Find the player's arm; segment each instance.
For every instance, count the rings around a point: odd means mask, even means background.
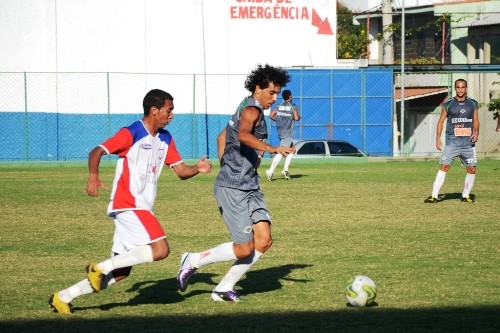
[[[274,153],[278,153],[286,156],[291,153],[295,152],[295,148],[284,147],[280,146],[276,147],[270,145],[258,139],[252,132],[253,129],[260,117],[260,113],[259,110],[253,107],[247,107],[241,112],[240,117],[240,123],[238,135],[238,140],[242,143],[251,148],[264,152]]]
[[[298,111],[298,106],[295,106],[293,110],[293,117],[295,121],[299,121],[301,118],[301,117]]]
[[[276,114],[277,116],[277,109],[273,109],[275,110],[272,110],[271,114],[270,112],[269,118],[274,121],[277,121]]]
[[[224,128],[219,134],[217,137],[217,144],[218,158],[220,162],[222,161],[222,157],[224,153],[226,144],[226,128]]]
[[[183,180],[188,179],[193,177],[199,173],[209,173],[212,167],[212,163],[209,161],[207,161],[205,155],[194,165],[190,166],[183,163],[183,162],[173,165],[172,168],[178,177]]]
[[[444,127],[444,123],[447,116],[447,111],[445,107],[443,105],[442,108],[439,120],[438,119],[436,134],[436,148],[440,151],[442,150],[442,146],[441,135]]]
[[[100,180],[99,175],[99,168],[101,157],[108,153],[100,146],[96,146],[89,154],[88,161],[89,177],[86,186],[86,191],[89,196],[98,196],[98,190],[101,185],[105,189],[109,188]]]
[[[474,144],[477,140],[479,135],[479,123],[478,108],[475,108],[473,116],[473,131],[471,139],[471,140]]]

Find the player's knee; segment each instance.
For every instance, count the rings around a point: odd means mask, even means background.
[[[168,256],[170,252],[169,246],[165,243],[158,246],[154,246],[152,247],[153,255],[153,260],[156,261],[162,260],[168,257]]]
[[[272,245],[273,243],[273,241],[271,237],[262,237],[254,239],[254,244],[256,250],[262,253],[266,252]]]
[[[254,246],[253,242],[247,242],[249,243],[241,244],[235,244],[234,247],[235,257],[236,255],[237,259],[242,259],[248,257],[254,250]]]
[[[475,174],[476,172],[476,167],[467,167],[467,173],[471,174]]]

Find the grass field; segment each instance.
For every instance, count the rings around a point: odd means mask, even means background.
[[[438,167],[437,161],[404,161],[347,163],[297,160],[291,166],[292,181],[284,181],[277,171],[274,182],[263,181],[261,186],[272,214],[274,245],[237,286],[244,302],[236,304],[214,303],[209,294],[231,263],[203,266],[184,294],[177,290],[176,277],[180,256],[185,250],[200,251],[230,239],[218,213],[212,191],[217,169],[210,175],[201,175],[183,182],[167,169],[161,177],[155,211],[165,228],[172,251],[167,260],[135,267],[131,277],[98,294],[87,295],[74,300],[75,314],[64,317],[50,311],[46,300],[51,294],[85,278],[84,268],[89,262],[100,261],[109,256],[114,224],[105,215],[109,191],[94,199],[85,194],[87,171],[85,163],[0,164],[1,241],[0,332],[223,332],[500,332],[500,160],[480,160],[474,191],[476,203],[462,203],[459,199],[466,170],[455,163],[448,174],[442,192],[447,196],[439,204],[424,204],[423,199],[429,195]],[[346,282],[355,274],[369,275],[378,285],[377,306],[368,308],[347,307],[343,292]],[[100,178],[110,187],[114,170],[113,163],[102,161]],[[268,166],[270,160],[266,160],[261,170]]]

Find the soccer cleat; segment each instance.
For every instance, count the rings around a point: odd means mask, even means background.
[[[88,265],[86,268],[87,275],[87,279],[88,279],[92,288],[95,292],[99,292],[101,290],[101,286],[102,280],[104,276],[104,272],[98,267],[96,263],[95,263]]]
[[[461,200],[463,202],[474,202],[476,201],[469,196],[465,196],[467,197],[462,197]]]
[[[73,307],[71,303],[66,303],[60,300],[58,296],[58,293],[54,293],[54,294],[50,296],[48,302],[53,311],[61,314],[68,315],[73,313]]]
[[[214,301],[227,302],[240,302],[241,300],[237,292],[233,290],[222,292],[217,291],[213,291],[211,295],[211,296]]]
[[[285,179],[287,180],[291,180],[291,177],[288,171],[283,170],[282,173]]]
[[[265,171],[268,181],[272,181],[273,174],[269,172],[271,171],[269,170],[267,170]]]
[[[190,264],[190,259],[191,253],[187,252],[183,254],[181,258],[181,262],[179,270],[177,277],[178,285],[179,290],[183,292],[184,291],[186,290],[188,285],[188,281],[191,277],[197,273],[196,268],[192,268]]]
[[[432,195],[430,196],[424,200],[424,203],[437,203],[438,201],[438,199],[434,197]]]

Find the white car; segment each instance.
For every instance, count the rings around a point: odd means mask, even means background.
[[[296,153],[293,157],[361,157],[365,157],[365,154],[360,150],[347,141],[337,140],[300,140],[293,143],[296,149]]]

